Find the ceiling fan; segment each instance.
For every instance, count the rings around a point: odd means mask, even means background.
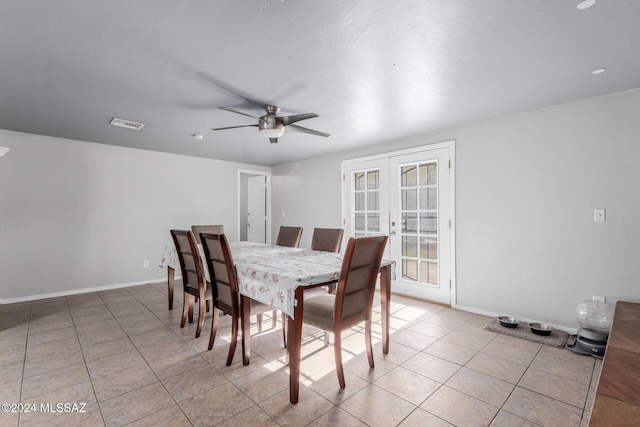
[[[258,123],[256,124],[217,128],[211,129],[215,131],[223,130],[246,127],[258,127],[260,134],[268,138],[271,143],[277,143],[279,137],[285,133],[285,130],[327,137],[331,136],[329,134],[300,126],[293,124],[299,121],[308,119],[318,117],[315,113],[306,113],[288,116],[279,116],[280,107],[269,105],[264,107],[267,114],[260,117],[256,117],[227,107],[218,107],[221,109],[249,117],[258,118]]]

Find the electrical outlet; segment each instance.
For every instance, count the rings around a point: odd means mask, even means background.
[[[143,267],[145,268],[149,268],[149,260],[144,260],[143,263]]]
[[[606,297],[602,296],[595,296],[595,294],[592,298],[593,302],[600,303],[606,303]]]
[[[606,210],[603,208],[597,208],[593,210],[594,218],[594,222],[605,222],[606,220]]]

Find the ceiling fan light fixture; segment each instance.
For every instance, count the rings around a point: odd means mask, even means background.
[[[284,133],[284,127],[280,126],[282,127],[276,128],[260,128],[259,130],[260,134],[268,138],[277,138],[283,135]]]

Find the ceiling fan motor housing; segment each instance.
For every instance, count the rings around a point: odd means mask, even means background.
[[[284,126],[278,119],[276,115],[278,113],[272,113],[267,108],[268,114],[259,118],[258,127],[261,134],[266,137],[271,138],[278,138],[284,134]],[[276,111],[279,110],[276,106]]]

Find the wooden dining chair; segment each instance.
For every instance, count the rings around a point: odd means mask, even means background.
[[[342,228],[314,228],[311,245],[311,249],[320,251],[333,252],[337,253],[340,252],[344,231]],[[333,294],[335,293],[336,283],[331,283],[324,287],[310,290],[309,294],[319,292],[327,292]],[[325,345],[329,345],[329,332],[325,331],[324,336]]]
[[[301,227],[281,226],[276,240],[276,245],[280,246],[284,246],[298,248],[300,244],[303,228]]]
[[[195,336],[197,339],[200,335],[203,327],[205,314],[205,304],[212,300],[211,287],[206,284],[202,262],[199,254],[195,237],[191,231],[187,230],[170,230],[178,256],[181,270],[183,287],[183,310],[181,324],[180,328],[183,328],[188,316],[190,324],[193,320],[193,307],[195,302],[199,303],[198,321]]]
[[[224,229],[223,225],[192,225],[191,229],[193,233],[198,244],[202,244],[200,233],[222,234],[224,233]]]
[[[314,250],[330,252],[340,252],[344,231],[342,228],[314,228],[311,244],[311,249]]]
[[[372,315],[372,309],[376,283],[384,250],[387,242],[387,236],[366,236],[350,238],[345,252],[336,294],[316,293],[303,299],[303,322],[319,329],[334,333],[334,353],[336,369],[340,388],[345,388],[345,382],[341,351],[341,332],[365,321],[365,344],[370,368],[374,368],[371,333]]]
[[[229,351],[227,358],[226,365],[231,366],[237,343],[239,324],[241,314],[240,309],[240,296],[238,288],[235,264],[225,235],[221,234],[201,233],[201,239],[212,285],[213,302],[212,325],[208,349],[212,350],[218,327],[219,310],[232,316],[232,333]],[[251,314],[261,314],[274,309],[270,306],[265,305],[251,299]]]

